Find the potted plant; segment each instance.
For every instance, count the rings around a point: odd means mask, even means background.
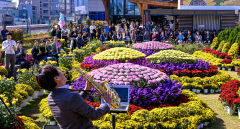
[[[206,94],[210,91],[211,87],[211,85],[207,85],[205,86],[204,87],[204,94]]]
[[[237,72],[239,67],[240,66],[236,66],[235,64],[234,69],[235,67],[235,72]]]

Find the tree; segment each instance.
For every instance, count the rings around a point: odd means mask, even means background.
[[[68,23],[68,29],[71,30],[72,30],[73,26],[72,20],[71,19]]]
[[[80,25],[81,23],[81,21],[80,17],[77,21],[77,25]]]

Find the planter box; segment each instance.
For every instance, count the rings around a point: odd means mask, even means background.
[[[238,116],[240,120],[240,108],[238,108]]]
[[[35,91],[33,95],[33,99],[34,99],[38,98],[39,94],[39,91]]]
[[[203,128],[204,128],[204,124],[200,124],[200,127]]]
[[[44,92],[44,90],[40,90],[42,91],[39,91],[39,96],[42,96]]]
[[[201,92],[199,91],[201,90],[197,89],[196,92],[198,94]]]
[[[192,92],[196,93],[196,89],[192,89]]]
[[[228,68],[228,71],[231,71],[231,68]]]
[[[204,89],[204,94],[207,94],[208,93],[208,89]]]
[[[225,107],[224,105],[224,109],[226,112],[228,107],[226,105]]]
[[[221,70],[221,67],[218,67],[218,70]]]
[[[28,98],[28,102],[29,102],[33,99],[32,96],[29,96]]]
[[[204,125],[204,126],[208,126],[209,122],[205,122]]]
[[[25,99],[24,101],[23,99],[23,103],[19,106],[21,107],[25,107],[27,104],[28,99]]]
[[[185,89],[190,91],[192,90],[189,89]]]
[[[214,93],[214,89],[210,89],[210,93],[213,94]]]
[[[223,68],[221,69],[225,71],[225,68]]]
[[[235,72],[237,72],[238,68],[239,67],[235,67]]]
[[[50,121],[49,124],[52,125],[56,125],[56,121]]]
[[[227,112],[229,115],[233,115],[234,112],[235,111],[230,108],[232,107],[227,106]]]

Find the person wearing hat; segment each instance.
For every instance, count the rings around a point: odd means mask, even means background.
[[[16,45],[16,43],[13,39],[12,41],[12,37],[11,33],[7,33],[7,40],[4,41],[2,45],[2,50],[5,51],[5,65],[6,63],[5,67],[8,72],[8,77],[12,77],[14,72],[16,59],[15,51],[17,50]]]

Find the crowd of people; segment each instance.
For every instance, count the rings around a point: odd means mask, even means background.
[[[127,43],[142,42],[145,40],[150,40],[163,42],[170,41],[177,44],[186,42],[191,43],[203,43],[210,44],[213,38],[217,36],[217,32],[215,31],[209,32],[211,31],[196,31],[192,32],[188,30],[189,31],[179,31],[173,29],[173,25],[170,21],[169,24],[162,25],[158,25],[154,23],[150,24],[150,34],[147,30],[144,33],[142,24],[139,22],[122,22],[116,25],[115,24],[107,25],[109,24],[96,26],[94,21],[92,21],[90,26],[87,24],[73,25],[72,29],[69,30],[66,25],[62,27],[58,25],[52,28],[51,33],[51,39],[43,39],[39,41],[37,39],[34,43],[31,51],[33,59],[35,64],[39,64],[40,61],[45,60],[58,60],[58,55],[62,49],[61,48],[60,39],[65,39],[66,42],[70,40],[70,45],[67,47],[70,47],[72,53],[74,49],[83,47],[90,41],[96,40],[100,40],[102,44],[106,41],[114,40],[115,41],[124,41]],[[27,52],[23,47],[23,41],[13,41],[11,35],[4,24],[1,31],[1,38],[3,43],[2,50],[5,51],[5,62],[7,70],[11,73],[13,72],[12,64],[16,64],[23,65],[23,67],[30,67],[30,64],[25,59]]]
[[[100,40],[102,44],[106,41],[114,40],[115,41],[125,41],[128,43],[137,42],[141,42],[146,40],[150,40],[163,42],[168,40],[172,42],[177,44],[186,42],[191,43],[206,43],[210,44],[213,39],[213,38],[217,36],[217,32],[215,31],[210,31],[206,30],[202,31],[198,31],[196,30],[192,32],[190,30],[186,30],[182,31],[176,30],[173,29],[173,25],[170,21],[169,24],[162,25],[158,25],[154,23],[150,24],[150,30],[146,31],[148,30],[143,31],[143,27],[141,23],[139,22],[123,22],[119,24],[115,25],[115,24],[108,25],[108,24],[100,26],[96,26],[94,21],[92,21],[90,26],[87,24],[74,25],[72,30],[67,29],[67,25],[62,28],[59,26],[53,28],[51,32],[52,37],[56,36],[60,39],[61,38],[62,39],[71,40],[71,46],[70,44],[71,50],[72,50],[78,47],[79,48],[83,46],[89,41],[91,41],[95,39]]]

